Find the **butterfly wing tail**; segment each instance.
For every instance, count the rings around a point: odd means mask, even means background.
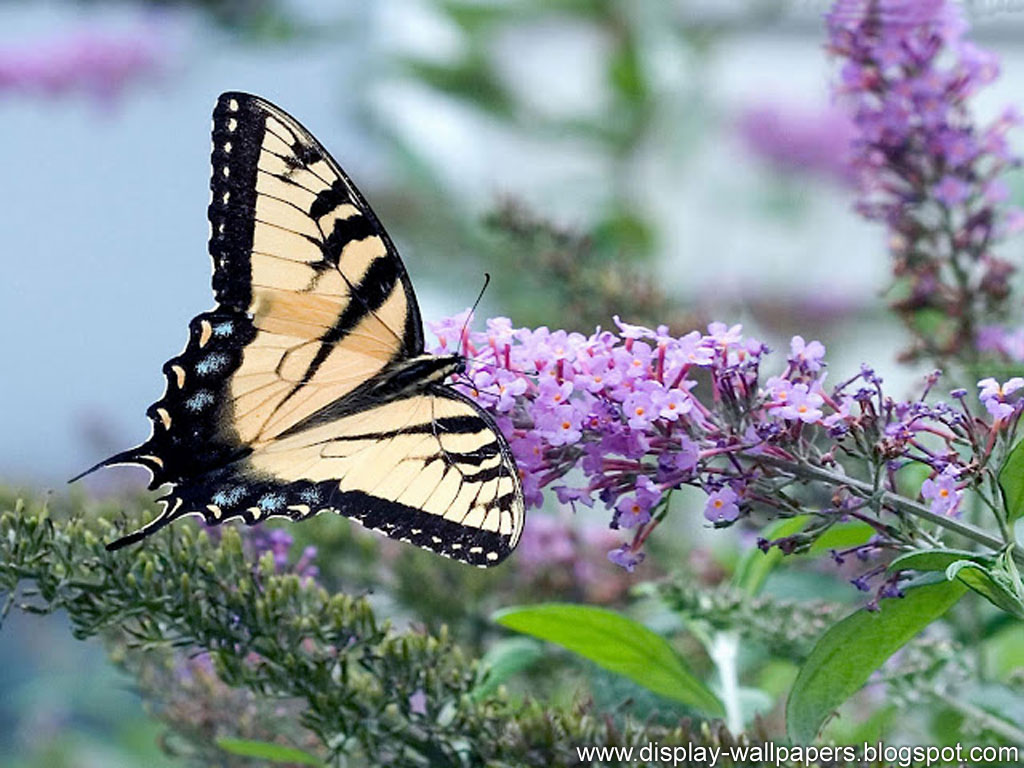
[[[136,543],[156,532],[183,516],[181,511],[182,501],[179,497],[171,503],[161,499],[164,507],[158,516],[142,527],[106,545],[106,551],[114,551]]]
[[[121,452],[101,461],[70,479],[68,483],[73,483],[104,467],[127,464],[133,464],[141,466],[149,470],[151,475],[151,481],[148,486],[151,491],[164,481],[157,478],[158,474],[163,469],[161,461],[155,456],[147,452],[148,443],[128,450]]]
[[[70,484],[75,482],[85,477],[102,468],[119,464],[133,463],[137,463],[138,448],[121,452],[101,461],[89,468],[66,481]]]

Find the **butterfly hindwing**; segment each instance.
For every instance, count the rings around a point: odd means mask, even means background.
[[[173,491],[179,510],[205,509],[204,516],[217,522],[239,517],[251,524],[275,515],[300,520],[325,511],[344,515],[373,530],[476,565],[493,565],[510,554],[521,536],[523,511],[518,475],[507,443],[488,416],[469,400],[447,388],[436,385],[417,395],[392,401],[293,434],[254,450],[251,454],[204,476],[199,483],[184,482]]]
[[[521,536],[524,508],[518,473],[508,445],[490,417],[470,400],[439,382],[462,365],[458,359],[425,356],[421,321],[411,282],[392,242],[359,191],[316,139],[288,114],[260,98],[240,93],[222,94],[214,111],[209,245],[217,307],[192,319],[187,349],[163,366],[168,385],[162,398],[148,409],[154,433],[143,445],[97,464],[138,463],[152,471],[151,488],[170,483],[163,513],[147,527],[111,544],[112,549],[133,542],[184,515],[197,514],[213,525],[237,517],[251,524],[276,515],[298,520],[323,511],[337,512],[383,533],[477,565],[493,565],[508,554]]]

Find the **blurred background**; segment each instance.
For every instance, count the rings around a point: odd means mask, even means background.
[[[487,270],[494,277],[479,316],[509,315],[516,325],[546,325],[589,333],[617,313],[623,320],[687,331],[715,320],[740,324],[782,351],[795,332],[827,343],[834,377],[868,360],[890,381],[909,381],[920,373],[896,364],[901,332],[884,309],[888,270],[882,229],[859,220],[842,154],[851,128],[828,100],[829,67],[820,20],[828,4],[814,0],[678,0],[653,4],[606,0],[398,0],[325,3],[314,0],[210,0],[206,2],[5,2],[0,5],[0,225],[5,237],[0,285],[0,331],[6,362],[0,381],[0,478],[18,487],[63,489],[63,480],[108,454],[144,440],[150,429],[143,410],[162,394],[161,364],[184,346],[188,319],[212,305],[206,250],[210,111],[219,92],[253,91],[284,107],[319,137],[365,193],[404,255],[429,323],[470,305]],[[108,667],[101,648],[75,643],[58,623],[13,615],[0,636],[0,764],[13,766],[162,764],[155,745],[161,726],[142,714],[130,679]],[[1003,75],[978,103],[982,121],[1016,100],[1024,83],[1024,14],[1014,3],[970,2],[975,41],[1001,56]],[[585,510],[572,524],[603,559],[606,513]],[[143,477],[127,469],[90,479],[93,495],[137,487]],[[566,511],[532,522],[537,536],[559,536]],[[607,600],[624,588],[614,575],[604,582]],[[682,555],[670,552],[646,576]],[[685,557],[709,557],[696,546]]]

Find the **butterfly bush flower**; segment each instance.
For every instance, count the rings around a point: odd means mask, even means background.
[[[317,555],[316,546],[306,546],[296,559],[293,553],[294,538],[284,528],[265,528],[260,526],[246,530],[246,541],[254,560],[258,560],[266,553],[272,553],[275,569],[279,573],[294,573],[304,580],[308,579],[315,580],[320,571],[314,563]]]
[[[942,358],[973,353],[975,337],[986,317],[998,316],[1009,294],[1009,279],[1016,269],[994,251],[999,240],[1024,226],[1024,213],[1006,205],[1005,171],[1020,164],[1005,136],[1021,119],[1011,108],[986,125],[976,122],[970,104],[974,96],[999,75],[997,58],[966,40],[967,25],[959,4],[950,0],[836,0],[826,18],[829,38],[828,49],[839,61],[839,76],[834,88],[836,100],[850,112],[855,128],[851,158],[861,191],[857,209],[867,218],[883,222],[888,228],[897,286],[894,306],[911,328],[919,310],[931,310],[946,320],[936,334],[917,333],[913,354]]]
[[[824,345],[795,336],[777,374],[764,377],[761,369],[770,363],[767,346],[742,334],[742,326],[712,323],[706,332],[674,336],[664,327],[649,329],[616,320],[618,333],[598,328],[589,336],[541,328],[514,328],[506,318],[489,319],[485,332],[464,332],[467,314],[432,326],[439,339],[436,351],[461,351],[469,360],[470,373],[454,384],[493,414],[517,459],[528,506],[541,507],[548,487],[562,504],[605,507],[610,528],[627,539],[607,553],[609,560],[631,571],[643,561],[643,544],[668,513],[670,492],[686,485],[704,492],[703,517],[708,525],[727,527],[759,510],[774,516],[810,515],[815,521],[795,539],[768,543],[795,552],[838,521],[861,520],[877,532],[870,542],[854,549],[864,557],[907,550],[930,542],[932,535],[914,524],[915,517],[964,530],[957,517],[964,489],[979,487],[987,455],[985,447],[1011,430],[1020,414],[1017,397],[1024,395],[1024,380],[979,382],[987,412],[970,413],[963,391],[955,391],[951,403],[927,399],[941,378],[937,371],[927,377],[919,398],[900,402],[885,394],[882,379],[867,365],[854,375],[828,387]],[[900,495],[895,475],[910,463],[927,467],[931,475],[915,497]],[[877,565],[861,576],[861,583],[882,581],[877,594],[896,594],[896,584]],[[555,537],[541,550],[564,551],[567,539]],[[963,447],[974,446],[980,455],[972,456]]]
[[[922,485],[921,494],[924,499],[930,502],[931,509],[936,513],[950,515],[957,511],[963,493],[957,486],[957,471],[948,466],[944,471],[934,478],[926,479]]]
[[[987,378],[977,382],[981,391],[979,397],[986,409],[995,419],[1000,420],[1010,417],[1014,412],[1015,408],[1009,401],[1014,392],[1024,387],[1024,378],[1014,377],[1003,384],[999,384],[994,378]]]
[[[132,83],[157,76],[165,69],[169,52],[164,40],[148,27],[142,27],[123,32],[87,30],[47,41],[37,41],[28,46],[0,48],[0,94],[19,94],[57,96],[82,92],[105,104],[116,101]]]
[[[817,111],[773,104],[764,104],[747,108],[736,121],[736,128],[747,149],[780,170],[818,176],[847,185],[853,182],[853,170],[849,161],[850,147],[854,132],[850,118],[840,110],[832,108]]]

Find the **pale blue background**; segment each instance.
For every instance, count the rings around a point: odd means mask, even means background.
[[[207,237],[209,114],[217,94],[229,89],[251,90],[283,105],[318,135],[373,200],[394,179],[385,144],[371,126],[386,121],[469,209],[484,211],[502,194],[513,194],[565,225],[585,224],[607,191],[610,170],[582,144],[556,139],[543,142],[509,134],[500,126],[378,70],[383,52],[409,51],[442,59],[458,48],[458,36],[416,0],[377,3],[299,3],[341,29],[320,43],[251,45],[185,13],[148,19],[164,27],[172,49],[169,68],[158,82],[130,89],[123,100],[108,109],[85,97],[49,99],[0,93],[0,476],[9,481],[56,486],[107,453],[133,445],[146,437],[145,408],[163,392],[160,365],[184,346],[187,320],[211,306]],[[745,155],[733,136],[704,136],[696,152],[659,144],[659,133],[630,170],[629,185],[662,234],[661,271],[665,284],[681,301],[700,295],[722,302],[721,319],[744,322],[742,296],[753,290],[795,296],[835,296],[837,300],[878,303],[877,292],[887,284],[882,231],[849,213],[850,197],[833,188],[808,186],[798,222],[765,211],[765,170]],[[765,99],[824,104],[827,68],[817,18],[824,4],[794,3],[792,23],[768,30],[752,28],[721,42],[701,77],[715,85],[715,110],[725,111]],[[505,76],[542,113],[592,110],[602,99],[600,41],[586,31],[555,21],[515,31],[493,51]],[[0,5],[0,47],[54,37],[84,21],[96,23],[97,11],[65,3]],[[1023,28],[1019,13],[984,17],[975,38],[1004,57],[1004,77],[981,98],[980,107],[987,116],[1020,98],[1024,59],[1013,41]],[[462,309],[474,299],[480,275],[453,278],[419,259],[400,227],[390,226],[415,280],[427,320]],[[852,366],[869,359],[891,379],[915,375],[897,366],[888,354],[878,359],[878,336],[862,329],[832,359]],[[686,65],[652,45],[666,105],[678,99],[680,120],[686,119]],[[100,11],[105,26],[140,24],[137,13],[119,7]],[[679,141],[672,125],[664,129],[664,142]]]

